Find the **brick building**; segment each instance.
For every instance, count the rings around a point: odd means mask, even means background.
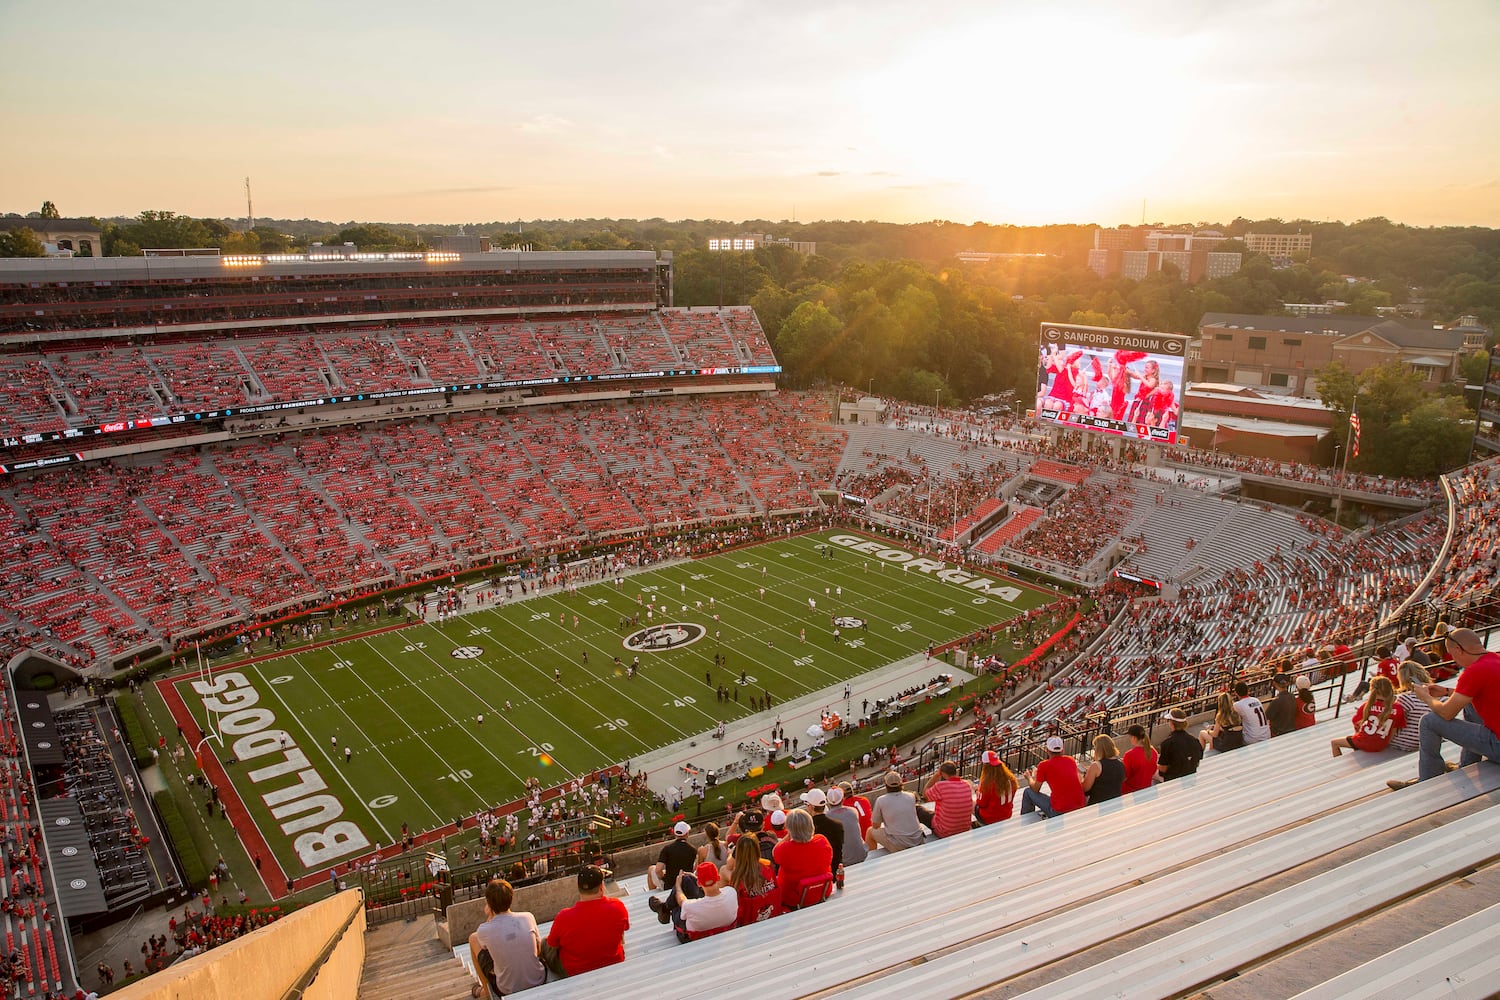
[[[1465,330],[1436,328],[1429,323],[1390,318],[1346,316],[1264,316],[1207,312],[1199,325],[1199,340],[1189,347],[1187,366],[1190,380],[1262,387],[1270,393],[1315,397],[1318,389],[1312,372],[1338,359],[1355,374],[1396,359],[1422,374],[1427,385],[1433,388],[1459,377],[1459,362],[1465,351]]]

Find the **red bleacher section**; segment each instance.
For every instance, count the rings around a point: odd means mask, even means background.
[[[1091,475],[1091,470],[1054,461],[1050,459],[1040,458],[1034,463],[1030,471],[1034,476],[1073,486],[1081,485]]]
[[[1043,511],[1031,506],[1022,506],[1016,510],[994,531],[982,539],[977,546],[978,551],[987,555],[993,555],[1022,535],[1035,523],[1043,517]]]
[[[15,715],[8,691],[0,691],[0,743],[3,747],[3,766],[0,770],[0,830],[10,847],[0,854],[0,890],[8,900],[0,916],[5,932],[6,955],[15,957],[8,995],[36,995],[63,988],[52,925],[55,919],[43,898],[44,882],[40,831],[32,814],[31,785],[22,760]]]
[[[58,348],[45,344],[0,355],[0,432],[16,435],[132,418],[169,416],[213,407],[293,401],[328,395],[426,388],[467,380],[589,375],[687,368],[723,368],[775,363],[769,345],[750,308],[716,310],[665,309],[647,315],[575,317],[478,323],[422,324],[298,334],[241,330],[233,336],[125,347],[116,342]]]
[[[1004,506],[1004,502],[1001,498],[991,497],[981,502],[976,508],[941,533],[940,538],[946,541],[954,541],[976,524],[981,522]]]
[[[13,567],[0,582],[0,619],[28,640],[50,631],[54,651],[77,663],[242,616],[251,616],[311,597],[393,582],[419,571],[447,571],[520,549],[662,525],[814,506],[813,488],[830,480],[844,437],[815,419],[822,402],[786,395],[768,398],[710,397],[539,407],[496,416],[470,413],[362,428],[325,428],[275,441],[262,438],[190,452],[168,452],[14,480],[0,487],[0,551]]]

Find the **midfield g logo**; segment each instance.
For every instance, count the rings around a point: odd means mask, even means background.
[[[849,616],[841,616],[833,618],[833,625],[840,629],[860,629],[865,627],[866,621],[861,618]]]
[[[691,644],[703,638],[706,634],[706,630],[703,626],[692,623],[669,623],[640,630],[625,638],[624,647],[633,652],[660,652]]]

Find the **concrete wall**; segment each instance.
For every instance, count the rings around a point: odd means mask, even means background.
[[[321,1000],[355,997],[365,956],[363,899],[361,893],[352,889],[315,903],[249,935],[182,962],[111,994],[121,1000],[242,1000],[247,997],[280,997],[290,990],[352,917],[352,923],[304,996]]]

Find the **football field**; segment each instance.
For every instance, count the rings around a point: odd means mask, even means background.
[[[416,834],[524,796],[524,780],[535,777],[548,787],[755,713],[751,700],[770,694],[776,704],[855,677],[1051,600],[1049,593],[918,558],[893,543],[847,532],[832,531],[793,537],[590,585],[570,594],[561,591],[344,641],[332,646],[217,668],[210,679],[183,676],[160,683],[174,715],[190,714],[200,732],[222,734],[204,749],[208,777],[231,784],[231,816],[252,854],[267,852],[290,878],[321,871],[398,840],[403,822]]]

